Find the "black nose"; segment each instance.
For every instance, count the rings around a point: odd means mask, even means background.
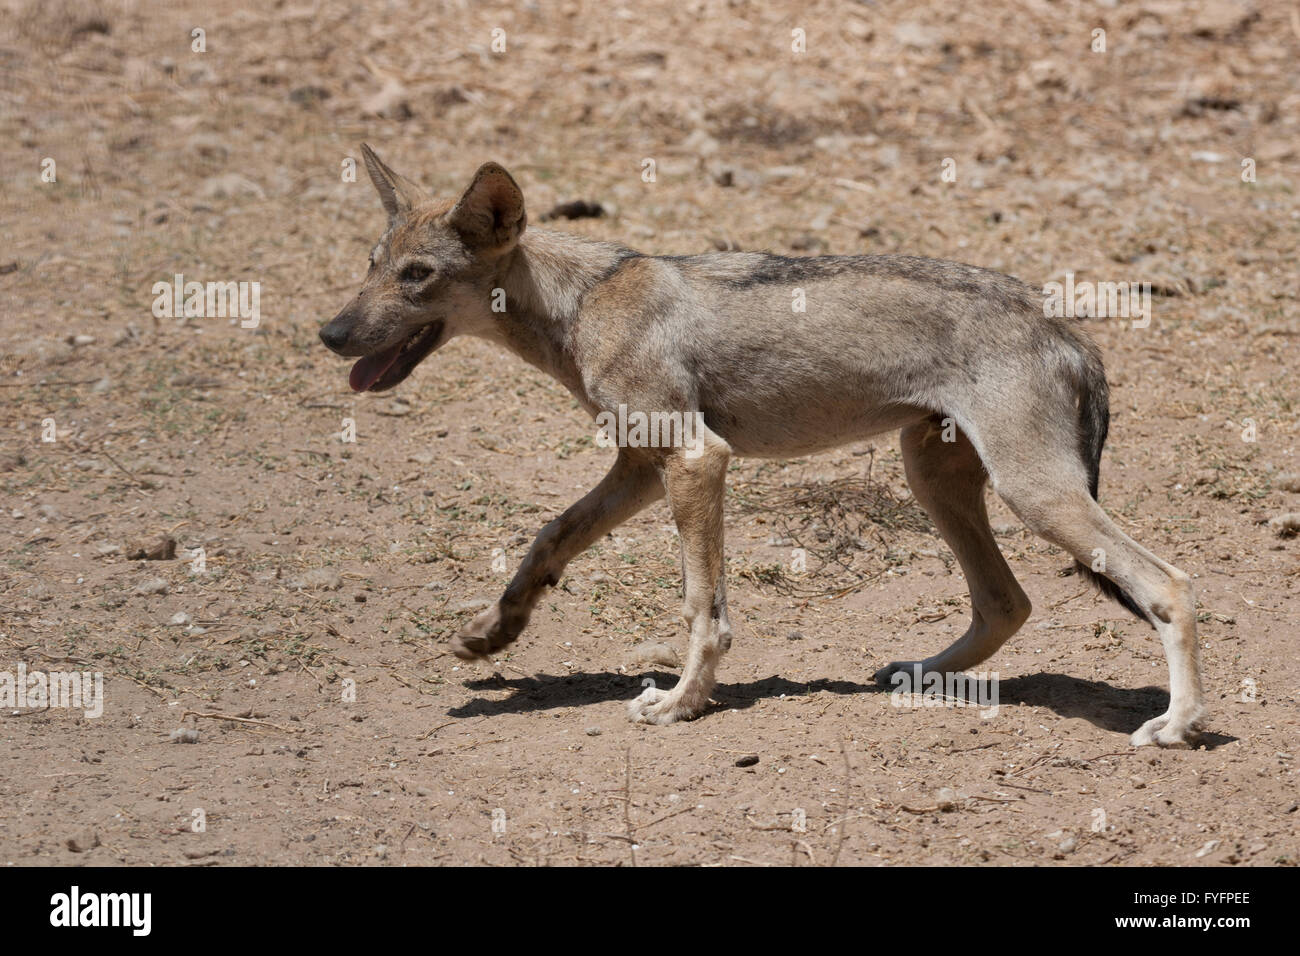
[[[339,351],[346,346],[349,337],[348,330],[340,323],[331,321],[320,330],[319,337],[326,346],[335,351]]]

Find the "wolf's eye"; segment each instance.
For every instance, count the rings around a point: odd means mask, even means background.
[[[406,282],[413,283],[422,281],[430,275],[432,270],[425,266],[417,264],[413,264],[405,267],[400,274],[401,281]]]

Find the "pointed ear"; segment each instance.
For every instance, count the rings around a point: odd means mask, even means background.
[[[505,251],[516,242],[526,227],[526,216],[522,192],[508,172],[498,164],[489,162],[479,168],[468,188],[448,215],[448,221],[472,248]]]
[[[426,194],[419,186],[396,173],[384,163],[368,145],[363,142],[362,152],[367,171],[380,196],[383,205],[391,220],[403,215],[424,198]]]

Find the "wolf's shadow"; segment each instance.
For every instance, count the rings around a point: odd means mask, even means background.
[[[1100,681],[1090,681],[1063,674],[1042,672],[998,681],[998,706],[1030,705],[1045,708],[1064,718],[1080,718],[1107,732],[1130,734],[1153,716],[1163,713],[1169,705],[1169,692],[1157,687],[1122,688]],[[471,691],[511,690],[511,695],[500,699],[478,697],[447,711],[450,717],[480,717],[633,700],[651,680],[656,687],[671,688],[678,680],[677,675],[659,671],[628,674],[602,672],[506,678],[498,674],[490,678],[466,681],[464,686]],[[760,700],[825,693],[842,694],[891,693],[891,689],[876,684],[824,678],[806,682],[774,676],[743,683],[720,683],[711,695],[725,709],[746,709]],[[1202,733],[1199,743],[1210,750],[1238,739],[1224,734]],[[990,701],[987,697],[970,702],[985,707]]]

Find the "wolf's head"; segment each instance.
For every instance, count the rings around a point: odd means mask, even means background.
[[[339,355],[358,358],[349,377],[354,391],[383,391],[398,385],[424,358],[456,334],[487,332],[493,321],[492,302],[503,258],[513,250],[527,224],[522,193],[508,171],[493,162],[482,165],[461,197],[453,203],[429,198],[419,186],[392,171],[367,145],[361,146],[365,163],[388,217],[388,227],[370,253],[370,269],[357,296],[318,333],[324,344]]]

